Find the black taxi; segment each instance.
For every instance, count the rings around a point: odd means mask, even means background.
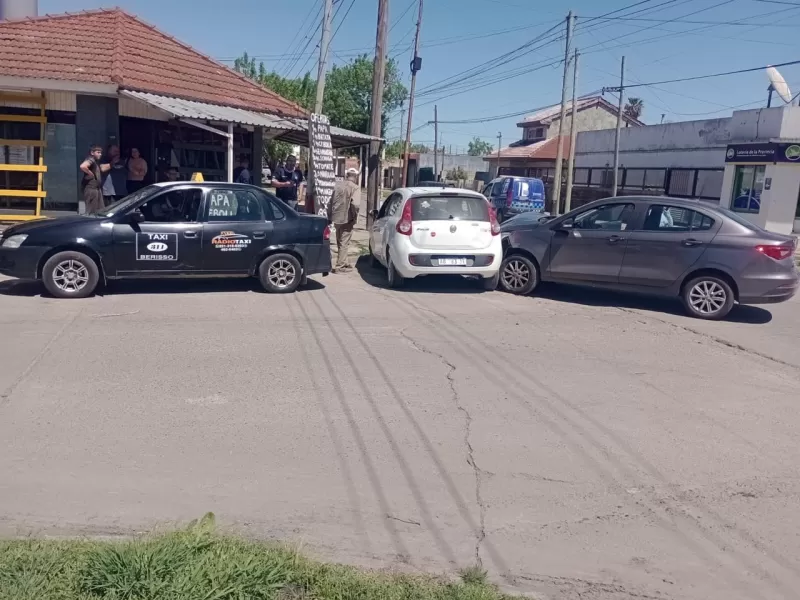
[[[0,274],[23,279],[41,279],[51,295],[62,298],[81,298],[92,294],[101,283],[111,279],[198,275],[219,276],[257,276],[267,291],[278,293],[292,292],[311,274],[331,272],[330,233],[327,220],[320,216],[297,213],[275,197],[256,186],[213,182],[169,182],[150,185],[94,214],[29,221],[10,227],[0,234]]]

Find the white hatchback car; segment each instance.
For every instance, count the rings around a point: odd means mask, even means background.
[[[431,188],[420,187],[396,189],[386,200],[376,214],[370,233],[370,252],[373,265],[386,267],[389,287],[400,287],[406,279],[435,274],[467,275],[480,277],[486,289],[495,289],[502,260],[502,245],[499,226],[494,209],[481,193],[459,188]]]

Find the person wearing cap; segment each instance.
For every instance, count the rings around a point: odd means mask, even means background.
[[[349,245],[352,237],[352,232],[357,220],[360,204],[360,189],[357,183],[358,177],[358,170],[354,168],[348,168],[345,174],[345,179],[336,182],[332,196],[329,219],[335,226],[337,253],[331,248],[334,272],[346,272],[352,268],[347,261]]]
[[[273,176],[272,184],[276,189],[276,196],[294,210],[297,206],[298,200],[298,188],[304,179],[302,171],[297,167],[296,156],[290,155],[286,159],[284,166],[277,168]]]

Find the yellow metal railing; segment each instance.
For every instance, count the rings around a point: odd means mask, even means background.
[[[7,146],[24,146],[40,148],[38,163],[34,165],[0,164],[0,172],[32,172],[37,173],[37,190],[0,189],[0,197],[35,198],[36,203],[33,215],[18,214],[0,214],[0,221],[21,221],[41,218],[42,200],[47,196],[43,188],[43,175],[47,170],[44,161],[44,149],[46,145],[46,99],[44,93],[38,94],[8,93],[0,93],[0,101],[6,101],[37,105],[41,111],[39,115],[24,115],[0,114],[0,122],[35,123],[40,124],[40,139],[32,140],[0,139],[0,147]]]

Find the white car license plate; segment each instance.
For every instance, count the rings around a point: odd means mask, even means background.
[[[439,258],[438,262],[440,266],[467,266],[467,258]]]

